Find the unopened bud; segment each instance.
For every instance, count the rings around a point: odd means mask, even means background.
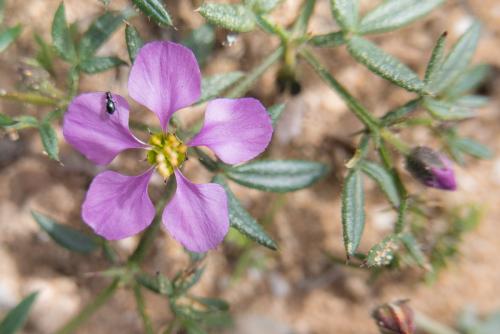
[[[429,187],[452,191],[456,189],[456,183],[451,161],[445,156],[427,147],[415,147],[407,157],[406,162],[406,169],[419,181]]]
[[[380,306],[373,311],[372,316],[376,322],[381,334],[414,334],[416,329],[415,327],[413,310],[408,305],[408,300],[400,300],[392,303],[385,304]]]

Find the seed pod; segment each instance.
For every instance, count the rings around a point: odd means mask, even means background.
[[[414,334],[416,329],[413,310],[408,306],[408,300],[399,300],[392,303],[384,304],[378,307],[373,311],[372,316],[376,322],[381,334]]]
[[[427,147],[420,146],[413,149],[406,159],[406,168],[418,181],[427,186],[443,190],[447,190],[451,191],[456,190],[456,182],[451,161],[445,156]]]

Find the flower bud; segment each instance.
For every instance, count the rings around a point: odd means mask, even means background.
[[[456,189],[456,183],[451,161],[446,156],[442,155],[427,147],[415,147],[407,157],[406,162],[406,169],[419,181],[429,187],[452,191]]]
[[[412,309],[408,305],[408,300],[401,300],[386,304],[380,306],[373,311],[372,316],[376,322],[381,334],[412,334],[416,331],[414,320],[414,314]]]

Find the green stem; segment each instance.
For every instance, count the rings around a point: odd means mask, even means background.
[[[226,95],[229,98],[237,98],[243,96],[250,88],[259,77],[264,74],[266,70],[283,56],[284,51],[284,47],[280,47],[264,59],[263,62],[246,75],[244,79],[231,89]]]
[[[393,133],[389,130],[383,128],[380,132],[381,137],[395,148],[401,153],[404,155],[408,155],[409,154],[411,150],[410,146],[401,140]]]
[[[451,328],[432,319],[421,313],[415,313],[415,322],[417,329],[425,332],[429,334],[460,334],[460,333]]]
[[[59,102],[55,99],[37,94],[31,93],[11,92],[7,92],[3,90],[0,90],[0,98],[13,101],[27,103],[42,106],[57,106]]]
[[[307,31],[308,24],[314,9],[316,2],[316,0],[305,0],[304,3],[301,8],[300,13],[296,20],[292,29],[292,33],[299,36],[304,35]]]
[[[323,80],[342,98],[349,108],[362,123],[374,134],[378,134],[379,128],[379,120],[372,115],[344,88],[314,56],[307,49],[303,49],[298,52],[312,67]]]
[[[273,34],[277,35],[283,43],[287,43],[287,42],[289,38],[288,32],[285,30],[280,26],[270,21],[265,17],[261,15],[256,15],[255,17],[258,24],[264,31]]]
[[[151,320],[147,314],[144,300],[140,286],[138,284],[134,284],[134,294],[137,306],[137,308],[143,322],[144,328],[144,333],[149,334],[153,334],[154,332]]]
[[[350,169],[356,167],[360,161],[364,159],[368,152],[369,144],[371,136],[365,133],[362,137],[354,155],[345,165],[348,169]]]
[[[96,296],[94,300],[83,309],[65,325],[61,329],[56,332],[56,334],[69,334],[74,333],[77,328],[86,321],[103,305],[110,299],[116,291],[118,287],[120,282],[120,278],[115,278],[110,285],[103,290]]]

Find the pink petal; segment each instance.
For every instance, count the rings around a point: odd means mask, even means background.
[[[155,209],[149,197],[147,188],[154,169],[152,168],[141,175],[135,176],[127,176],[111,171],[106,171],[96,176],[91,184],[82,207],[82,219],[93,229],[95,233],[109,240],[115,240],[122,239],[137,234],[150,225],[155,215]]]
[[[223,162],[230,164],[236,164],[248,161],[254,158],[264,151],[270,142],[272,136],[273,130],[271,118],[262,104],[257,100],[253,98],[242,98],[238,99],[216,99],[208,103],[203,127],[197,135],[189,142],[189,146],[206,146],[212,150]]]
[[[152,42],[143,46],[140,50],[130,72],[128,87],[130,96],[136,101],[156,113],[164,130],[166,130],[171,116],[177,110],[191,105],[199,99],[201,92],[201,73],[195,57],[191,50],[179,44],[168,42]]]
[[[228,231],[229,227],[227,200],[226,194],[222,186],[213,183],[205,184],[194,184],[185,178],[180,171],[176,170],[175,175],[177,183],[177,188],[174,196],[164,209],[162,218],[164,226],[175,239],[181,243],[184,247],[193,252],[205,252],[216,247],[221,242]]]
[[[111,115],[106,112],[106,97],[105,93],[96,92],[94,93],[86,93],[78,96],[72,100],[64,117],[63,132],[66,141],[90,160],[97,164],[104,165],[110,163],[118,153],[126,149],[133,148],[143,148],[148,147],[133,136],[128,127],[129,111],[129,107],[127,102],[123,97],[114,94],[112,95],[116,108],[115,112]]]

